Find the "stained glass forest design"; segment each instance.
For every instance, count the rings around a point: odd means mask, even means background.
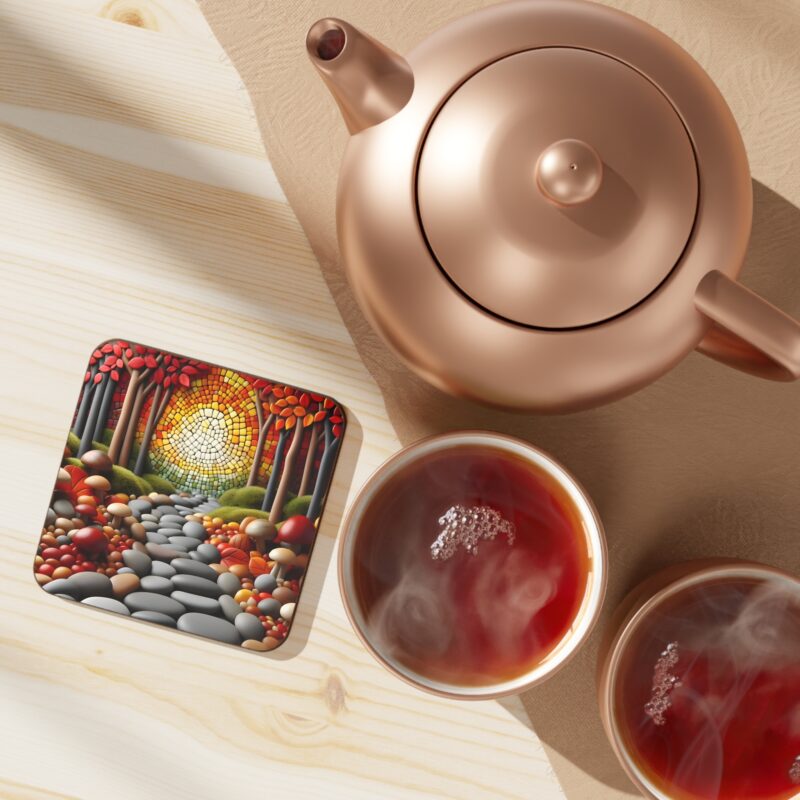
[[[91,355],[33,565],[36,580],[48,594],[264,653],[280,645],[289,632],[344,431],[344,412],[330,397],[122,340],[103,343]]]

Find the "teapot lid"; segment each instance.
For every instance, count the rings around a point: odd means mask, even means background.
[[[698,205],[698,171],[692,143],[680,117],[665,95],[641,73],[607,54],[571,47],[545,47],[510,54],[478,70],[452,93],[435,116],[422,145],[416,179],[416,199],[421,226],[432,254],[449,279],[476,304],[500,317],[522,325],[550,329],[576,328],[597,324],[628,311],[657,289],[678,263],[691,236]]]

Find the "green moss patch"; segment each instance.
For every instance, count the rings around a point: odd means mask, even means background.
[[[265,488],[257,486],[249,486],[245,487],[230,489],[224,492],[219,498],[220,502],[223,506],[234,506],[248,508],[260,508],[265,494]]]
[[[79,449],[80,445],[80,438],[71,430],[68,434],[66,443],[72,455],[76,455]]]
[[[169,495],[176,492],[175,486],[168,480],[154,473],[145,473],[142,477],[152,488],[153,491]]]
[[[113,465],[110,478],[111,488],[112,492],[138,496],[150,493],[153,489],[149,482],[143,478],[135,475],[133,472],[117,465]]]
[[[299,515],[305,516],[307,513],[311,503],[312,497],[310,494],[293,498],[286,503],[283,510],[284,518],[288,518],[292,516]]]
[[[261,509],[246,508],[235,506],[222,506],[208,513],[213,517],[218,517],[222,519],[226,522],[241,522],[245,517],[250,516],[268,519],[270,513],[259,510]]]

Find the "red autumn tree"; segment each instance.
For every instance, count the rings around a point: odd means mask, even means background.
[[[82,436],[88,419],[91,403],[95,390],[96,386],[99,381],[95,381],[103,356],[104,355],[98,347],[92,354],[90,358],[88,367],[84,377],[83,386],[80,399],[72,428],[74,433],[78,436]]]
[[[324,434],[324,447],[310,503],[306,515],[313,523],[319,515],[328,489],[343,433],[344,419],[341,409],[329,398],[325,398],[322,411],[326,414],[322,422]]]
[[[258,436],[247,485],[251,486],[257,483],[261,462],[268,433],[276,418],[270,409],[275,397],[273,393],[273,384],[261,379],[255,379],[252,384],[255,395],[255,405],[258,422]]]
[[[298,496],[305,496],[311,487],[314,469],[316,465],[317,452],[319,448],[319,436],[328,413],[324,406],[326,399],[323,395],[310,393],[311,402],[310,410],[314,415],[303,471],[298,492]],[[327,400],[332,405],[333,401]]]
[[[276,429],[288,432],[286,436],[291,436],[291,443],[282,467],[280,481],[270,508],[269,521],[275,523],[279,522],[288,496],[289,485],[293,475],[298,456],[302,448],[305,432],[314,423],[314,414],[309,412],[309,407],[311,400],[309,393],[297,394],[295,389],[292,393],[287,393],[273,404],[272,411],[278,418],[276,422]]]
[[[141,410],[141,405],[144,401],[144,392],[148,376],[158,367],[162,356],[149,348],[139,345],[132,347],[126,345],[122,350],[117,360],[117,369],[124,369],[129,374],[129,378],[122,405],[109,448],[108,454],[112,461],[124,465],[121,458],[131,420],[136,418],[134,411]],[[129,455],[130,449],[130,443],[127,449]]]
[[[90,362],[90,368],[85,378],[87,385],[84,389],[86,393],[89,380],[92,385],[92,400],[82,427],[81,438],[78,455],[81,456],[91,449],[93,439],[100,439],[105,426],[115,389],[120,379],[119,367],[121,354],[127,345],[123,342],[107,343],[93,353]],[[98,368],[92,374],[95,364]]]

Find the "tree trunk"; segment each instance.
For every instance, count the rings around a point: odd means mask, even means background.
[[[96,365],[89,370],[90,374],[88,379],[84,384],[80,400],[73,427],[74,433],[78,436],[82,436],[88,415],[89,410],[95,389],[94,378],[98,370]]]
[[[131,415],[132,410],[140,380],[140,376],[138,372],[132,372],[120,413],[109,448],[108,454],[114,464],[118,463],[120,454]]]
[[[144,431],[136,463],[133,470],[135,474],[141,476],[144,471],[150,442],[155,428],[157,411],[163,391],[163,387],[159,384],[155,390]]]
[[[270,510],[277,490],[281,464],[285,447],[287,435],[287,431],[285,429],[280,432],[278,443],[274,455],[271,472],[262,504],[261,510],[266,511]]]
[[[127,468],[128,466],[133,445],[135,438],[142,407],[147,395],[152,387],[152,383],[148,389],[144,389],[144,384],[140,384],[137,390],[137,395],[134,401],[130,419],[120,453],[120,465]]]
[[[102,437],[108,417],[116,385],[116,383],[109,374],[104,386],[102,403],[98,417],[94,427],[93,440],[101,441]]]
[[[340,445],[341,439],[333,436],[328,430],[330,423],[326,422],[326,446],[321,461],[311,502],[306,515],[312,522],[319,516],[324,499],[326,495],[332,472]]]
[[[262,457],[267,435],[270,428],[274,420],[274,414],[270,414],[266,421],[261,423],[259,433],[247,486],[251,486],[256,485]]]
[[[311,477],[316,459],[316,453],[319,437],[319,425],[315,423],[312,427],[310,441],[300,485],[298,492],[298,496],[303,496],[307,494],[311,481]]]
[[[280,482],[270,510],[269,521],[274,524],[280,521],[288,493],[289,487],[294,471],[295,464],[302,445],[305,430],[302,425],[302,418],[297,419],[295,427],[291,446],[287,454],[283,468]]]
[[[96,422],[97,417],[99,413],[103,395],[100,385],[97,385],[93,393],[91,405],[80,444],[79,450],[77,454],[79,458],[92,448],[92,436]],[[106,381],[111,379],[107,376]]]

